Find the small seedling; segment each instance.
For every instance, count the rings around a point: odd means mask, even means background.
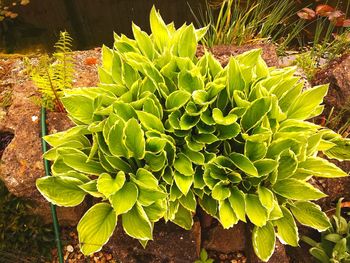
[[[200,259],[197,260],[193,263],[212,263],[215,261],[212,259],[208,258],[208,254],[206,250],[203,248],[201,251],[200,255]]]

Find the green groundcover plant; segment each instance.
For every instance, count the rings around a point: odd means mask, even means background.
[[[332,216],[331,222],[332,226],[321,234],[321,240],[319,243],[309,237],[303,236],[302,240],[313,247],[309,250],[312,256],[316,258],[318,262],[327,263],[350,263],[350,221],[348,222],[345,218],[341,216],[341,210],[342,198],[337,203],[335,215]]]
[[[197,203],[208,213],[219,220],[224,228],[230,228],[240,221],[254,223],[253,242],[256,254],[263,260],[267,261],[274,251],[276,236],[284,243],[297,247],[299,240],[295,221],[322,231],[330,226],[328,219],[318,206],[311,201],[327,196],[307,182],[313,176],[330,178],[348,176],[343,170],[316,155],[320,151],[329,158],[350,159],[350,141],[329,130],[304,120],[320,114],[324,107],[320,105],[327,91],[328,86],[318,86],[303,92],[303,83],[293,76],[294,68],[275,69],[267,67],[259,50],[253,50],[233,58],[225,68],[209,53],[198,59],[195,55],[198,41],[206,34],[206,28],[196,30],[192,24],[175,29],[173,22],[166,25],[154,7],[150,13],[151,36],[144,32],[137,26],[133,24],[134,39],[116,35],[113,48],[102,47],[102,65],[99,69],[100,85],[96,87],[67,90],[62,101],[70,117],[76,125],[72,129],[44,137],[52,147],[43,157],[52,161],[52,177],[44,177],[37,180],[37,187],[47,200],[59,206],[76,206],[82,202],[87,194],[96,198],[96,202],[81,219],[77,227],[82,252],[87,255],[99,250],[110,239],[119,219],[127,235],[139,240],[144,247],[152,237],[154,223],[162,219],[173,222],[186,229],[191,229]]]

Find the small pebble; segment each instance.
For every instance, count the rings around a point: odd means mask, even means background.
[[[73,252],[74,250],[73,246],[72,245],[68,245],[66,249],[67,249],[68,252]]]

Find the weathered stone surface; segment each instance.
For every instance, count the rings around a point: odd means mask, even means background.
[[[245,250],[246,241],[245,228],[245,224],[241,221],[236,225],[229,229],[225,229],[219,224],[213,228],[209,230],[208,236],[203,245],[205,249],[209,250],[213,250],[219,252],[228,254],[234,252],[241,251]]]
[[[214,55],[214,57],[218,59],[222,66],[226,66],[228,64],[230,56],[234,56],[243,53],[252,49],[261,48],[263,52],[262,55],[263,58],[266,62],[268,66],[278,66],[279,60],[276,51],[276,47],[272,44],[257,44],[253,45],[244,45],[239,47],[230,45],[218,45],[208,50]],[[200,57],[204,54],[204,50],[203,46],[199,46],[197,50],[197,56]]]
[[[318,72],[315,77],[313,83],[316,85],[330,83],[330,88],[325,100],[326,106],[333,106],[337,108],[342,107],[349,103],[350,95],[350,54],[344,56],[331,62],[325,69]]]
[[[48,203],[37,190],[35,185],[36,179],[45,175],[43,164],[40,134],[40,107],[34,104],[31,97],[37,94],[37,90],[34,85],[23,72],[23,64],[22,71],[18,70],[20,62],[18,62],[16,68],[13,78],[18,79],[12,90],[12,104],[9,108],[5,117],[1,123],[0,127],[0,131],[8,131],[14,134],[14,138],[4,151],[1,158],[0,169],[0,179],[4,181],[9,191],[17,196],[26,198],[34,202],[35,206],[34,213],[42,215],[45,222],[51,222],[50,208]],[[75,52],[75,58],[76,68],[74,86],[93,86],[97,84],[98,79],[96,65],[88,65],[83,61],[87,57],[95,57],[98,62],[100,55],[100,50],[94,50],[83,52]],[[49,112],[47,116],[48,133],[53,133],[65,130],[72,126],[71,122],[67,117],[65,113],[57,113]],[[61,223],[76,224],[86,210],[84,204],[74,208],[57,208],[57,213]]]
[[[350,54],[347,54],[329,63],[329,65],[324,69],[318,72],[312,82],[313,85],[330,84],[328,93],[324,100],[325,106],[325,110],[323,115],[327,117],[330,113],[331,110],[334,106],[332,117],[332,119],[341,117],[340,118],[338,123],[333,123],[331,128],[336,130],[346,123],[350,117],[349,100],[350,102]],[[350,130],[347,131],[349,134]]]
[[[172,223],[157,222],[155,225],[154,234],[154,240],[148,243],[146,249],[143,249],[139,242],[125,234],[122,229],[121,224],[119,224],[110,242],[105,246],[110,247],[115,256],[120,262],[137,263],[141,262],[144,263],[161,263],[165,262],[172,263],[193,262],[197,259],[196,246],[197,248],[196,239],[197,241],[196,226],[197,222],[196,221],[192,231],[188,231],[181,228]]]

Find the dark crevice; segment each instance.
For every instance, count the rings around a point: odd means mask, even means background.
[[[14,134],[10,132],[0,132],[0,160],[2,157],[3,153],[6,148],[10,143],[14,137]]]

